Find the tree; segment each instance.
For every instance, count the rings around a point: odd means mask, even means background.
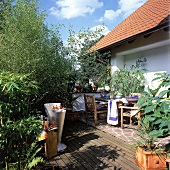
[[[80,30],[77,34],[72,30],[70,28],[70,35],[68,41],[68,54],[71,58],[73,62],[73,65],[77,74],[77,79],[83,84],[85,84],[91,79],[96,82],[102,86],[109,83],[110,77],[110,60],[111,56],[109,52],[107,53],[99,53],[96,51],[92,52],[88,50],[102,37],[102,32],[104,28],[104,26],[102,27],[96,28],[96,30],[94,31],[88,29],[84,29]]]
[[[46,94],[50,101],[56,100],[56,98],[60,101],[63,91],[66,91],[66,85],[68,81],[68,77],[72,77],[72,66],[70,60],[66,57],[62,42],[59,33],[60,25],[49,29],[47,25],[44,24],[44,20],[46,15],[41,9],[39,5],[39,1],[35,0],[31,0],[27,1],[23,0],[18,0],[15,4],[11,4],[12,6],[10,12],[5,7],[4,10],[3,15],[5,19],[5,25],[2,25],[3,31],[0,35],[1,36],[0,41],[0,68],[3,70],[10,71],[14,73],[31,74],[32,80],[36,80],[39,84],[40,90],[40,95]]]
[[[4,20],[5,22],[5,17],[4,12],[6,11],[10,12],[12,7],[12,5],[11,5],[13,1],[14,0],[1,0],[0,3],[0,31],[2,31],[2,28],[5,23]]]
[[[18,0],[17,2],[13,7],[11,11],[5,9],[4,13],[5,21],[5,25],[3,25],[3,34],[1,34],[1,47],[0,54],[1,56],[0,61],[0,65],[2,69],[14,72],[23,73],[29,73],[34,72],[34,68],[38,61],[39,56],[42,51],[41,43],[42,43],[44,38],[43,33],[44,32],[43,27],[44,14],[38,15],[37,8],[37,3],[33,1],[31,1],[28,3],[24,2],[26,1]]]

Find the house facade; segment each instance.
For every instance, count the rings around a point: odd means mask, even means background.
[[[138,64],[139,69],[145,69],[147,70],[145,74],[145,75],[147,82],[146,86],[150,85],[149,86],[154,88],[155,85],[152,83],[152,79],[155,77],[155,73],[160,72],[165,72],[169,74],[170,74],[170,44],[169,33],[164,31],[163,29],[153,33],[148,37],[147,38],[143,36],[140,37],[134,41],[130,43],[127,42],[121,46],[117,48],[114,48],[111,50],[112,56],[111,62],[112,68],[111,72],[114,73],[117,69],[122,68],[123,68],[125,64],[128,68],[129,67],[133,65],[137,66]]]
[[[169,32],[170,24],[170,0],[149,0],[139,8],[121,23],[105,36],[90,49],[92,50],[96,50],[100,52],[111,51],[112,56],[111,61],[112,70],[111,71],[112,73],[118,69],[123,68],[125,64],[126,66],[137,65],[141,69],[147,69],[146,77],[148,81],[148,84],[150,84],[152,79],[153,79],[156,72],[166,72],[170,74],[170,30]]]

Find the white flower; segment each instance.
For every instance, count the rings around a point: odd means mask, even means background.
[[[109,86],[105,86],[105,90],[108,91],[110,91],[110,87]]]

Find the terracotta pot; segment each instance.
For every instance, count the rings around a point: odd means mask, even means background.
[[[152,151],[146,151],[144,150],[140,147],[139,146],[136,150],[136,164],[137,162],[138,166],[140,166],[142,170],[164,170],[168,169],[166,167],[166,163],[165,159],[166,155],[165,153],[159,153],[159,155]]]
[[[97,92],[98,88],[98,86],[93,86],[93,91],[96,92]]]
[[[80,93],[82,89],[81,87],[76,87],[76,92]]]
[[[168,157],[167,156],[166,160],[168,168],[169,170],[170,168],[170,158]]]

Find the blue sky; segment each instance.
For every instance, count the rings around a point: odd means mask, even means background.
[[[73,30],[76,32],[80,31],[82,27],[86,28],[95,29],[96,27],[104,24],[105,25],[105,29],[103,33],[104,35],[106,34],[114,28],[128,16],[147,1],[148,0],[40,0],[40,4],[42,8],[46,11],[47,15],[45,22],[49,25],[54,24],[52,25],[64,24],[65,28],[64,26],[60,31],[63,41],[67,39],[69,34],[68,33],[69,25],[71,25]]]

